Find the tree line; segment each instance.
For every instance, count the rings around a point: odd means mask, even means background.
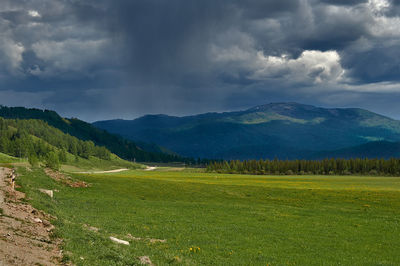
[[[381,175],[400,176],[400,159],[391,158],[387,160],[381,159],[356,158],[354,159],[335,159],[313,160],[255,160],[241,161],[237,160],[225,161],[218,161],[212,162],[207,165],[207,171],[211,172],[237,174],[255,174],[259,175],[263,174],[280,175],[364,175]]]
[[[64,133],[57,129],[48,125],[46,122],[39,120],[4,119],[0,117],[0,152],[13,156],[21,158],[28,158],[33,164],[38,161],[45,161],[52,166],[56,166],[61,162],[66,162],[68,152],[77,158],[81,157],[87,159],[92,156],[107,160],[111,160],[111,153],[106,147],[97,146],[91,141],[83,141]]]

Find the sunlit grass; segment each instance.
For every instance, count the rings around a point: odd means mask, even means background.
[[[182,182],[191,182],[209,184],[219,184],[268,187],[283,188],[310,189],[323,189],[346,190],[379,190],[400,191],[400,177],[395,177],[360,176],[328,176],[324,175],[318,176],[314,175],[308,176],[269,176],[224,174],[206,173],[189,173],[191,174],[171,172],[167,173],[158,171],[154,171],[150,172],[146,171],[128,171],[114,175],[121,177],[130,177],[163,180]]]
[[[157,265],[172,263],[187,264],[230,265],[399,265],[400,239],[400,183],[399,178],[385,177],[321,176],[257,176],[227,175],[182,171],[149,171],[137,170],[111,174],[72,175],[92,185],[88,188],[72,188],[64,186],[48,178],[39,170],[28,172],[21,169],[22,176],[19,181],[34,205],[56,216],[57,235],[65,239],[65,248],[67,255],[75,264],[100,265],[137,265],[139,256],[148,256]],[[53,200],[37,191],[38,187],[49,189],[58,189]],[[110,242],[109,235],[130,241],[131,246],[121,246]],[[166,243],[157,242],[152,243],[146,238],[165,239]],[[98,233],[86,229],[85,225],[100,228]],[[143,240],[131,240],[128,235],[135,237]]]
[[[26,161],[26,160],[18,158],[2,153],[0,153],[0,163],[6,163],[19,162]]]

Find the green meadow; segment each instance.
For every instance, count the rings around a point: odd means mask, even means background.
[[[20,167],[18,183],[32,205],[57,217],[53,222],[56,227],[54,237],[63,238],[64,260],[79,265],[138,265],[140,256],[148,256],[155,265],[179,264],[186,265],[400,265],[400,178],[388,177],[325,176],[255,176],[203,173],[198,170],[170,171],[166,168],[158,171],[134,170],[112,174],[69,174],[73,179],[82,180],[90,184],[88,188],[71,188],[46,176],[39,167],[30,171]],[[37,188],[56,189],[53,200],[39,192]],[[110,236],[129,241],[129,246],[113,243]]]

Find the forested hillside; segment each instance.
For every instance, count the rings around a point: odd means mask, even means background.
[[[0,117],[0,152],[13,156],[21,158],[28,158],[33,165],[39,161],[45,161],[50,167],[60,163],[67,162],[67,153],[74,155],[77,159],[82,158],[88,159],[92,156],[100,159],[107,160],[111,160],[111,153],[106,147],[97,146],[91,141],[83,141],[64,133],[57,129],[40,120],[34,120],[4,119]]]
[[[104,130],[96,128],[90,124],[76,118],[69,119],[63,118],[53,111],[36,109],[30,109],[22,107],[10,107],[0,106],[0,117],[11,119],[36,119],[41,120],[58,129],[65,133],[85,141],[90,141],[94,144],[105,147],[113,153],[124,159],[129,160],[161,162],[182,161],[186,161],[190,162],[191,160],[180,157],[176,155],[157,152],[149,152],[139,148],[134,142],[125,139],[116,135],[111,134]]]

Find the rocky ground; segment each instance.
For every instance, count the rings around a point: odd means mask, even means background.
[[[54,227],[49,222],[53,217],[35,209],[22,200],[25,196],[24,193],[14,190],[11,185],[11,178],[12,170],[7,168],[0,168],[0,266],[5,265],[60,265],[62,253],[59,247],[60,241],[50,237],[52,231]]]

